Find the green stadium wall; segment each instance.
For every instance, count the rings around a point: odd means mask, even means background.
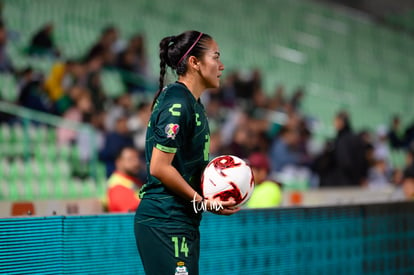
[[[201,229],[201,247],[200,274],[348,274],[414,274],[414,203],[410,202],[399,203],[309,208],[286,208],[263,210],[245,210],[229,217],[224,217],[206,214],[203,219]],[[62,216],[7,218],[0,220],[0,274],[144,274],[135,245],[132,214],[107,214],[92,216]]]

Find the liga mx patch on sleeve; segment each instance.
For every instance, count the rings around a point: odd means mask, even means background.
[[[165,133],[167,134],[167,138],[170,138],[174,140],[179,131],[179,125],[177,124],[169,123],[171,124],[167,124],[165,128]]]

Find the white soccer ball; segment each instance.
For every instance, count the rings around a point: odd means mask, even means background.
[[[253,192],[254,186],[254,179],[252,171],[249,165],[243,160],[235,156],[229,155],[224,155],[215,158],[209,162],[203,173],[202,180],[202,186],[203,196],[207,199],[218,199],[225,201],[233,198],[236,202],[236,206],[239,206],[247,202]]]

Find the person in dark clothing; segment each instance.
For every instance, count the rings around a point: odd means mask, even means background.
[[[48,98],[46,94],[41,88],[41,84],[42,78],[36,75],[30,67],[28,67],[21,72],[19,94],[17,99],[17,103],[21,106],[31,109],[43,112],[50,113],[54,113],[54,109],[52,104]]]
[[[136,34],[130,39],[128,44],[126,48],[118,54],[117,59],[117,66],[121,73],[122,80],[127,88],[129,92],[143,92],[146,88],[145,77],[148,76],[148,62],[146,53],[145,48],[145,40],[143,34]]]
[[[295,111],[298,111],[300,109],[301,105],[304,95],[304,89],[301,87],[299,87],[295,92],[291,98],[290,103],[292,107]]]
[[[117,120],[115,131],[107,133],[105,137],[103,149],[99,153],[99,159],[105,163],[106,169],[106,176],[108,177],[114,172],[115,168],[115,161],[117,153],[124,147],[132,147],[134,146],[132,137],[129,133],[127,126],[127,117],[122,117]]]
[[[414,150],[414,122],[409,125],[404,132],[404,146],[409,150]]]
[[[60,55],[60,51],[56,46],[53,39],[53,31],[54,27],[52,23],[48,23],[42,27],[33,37],[30,45],[28,51],[30,55],[44,56],[59,57]]]
[[[236,95],[238,99],[247,100],[251,100],[253,96],[254,92],[261,89],[262,78],[260,70],[256,69],[254,69],[248,78],[242,78],[238,77],[235,82],[236,94]]]
[[[110,25],[103,29],[100,36],[97,41],[89,50],[84,58],[85,60],[89,60],[93,59],[98,56],[102,58],[104,67],[113,67],[116,63],[116,49],[115,45],[118,39],[119,34],[117,29],[114,25]]]
[[[321,186],[356,186],[363,183],[365,171],[365,146],[360,137],[359,137],[353,133],[349,117],[346,112],[340,112],[335,116],[334,125],[337,131],[337,135],[333,142],[333,149],[330,157],[324,157],[325,160],[330,158],[332,162],[329,170],[324,172],[321,176],[321,181],[320,179]]]
[[[332,172],[334,168],[334,156],[333,152],[334,146],[332,140],[326,140],[322,152],[316,156],[312,163],[311,168],[319,177],[319,186],[323,187],[328,186],[334,181]]]
[[[101,72],[103,65],[104,60],[102,56],[99,55],[95,55],[84,61],[84,65],[86,69],[86,75],[85,79],[86,81],[86,85],[90,92],[95,110],[100,111],[104,111],[104,105],[106,98],[101,79]]]
[[[404,169],[402,182],[402,186],[404,194],[407,200],[414,200],[414,166],[412,163],[409,165]],[[413,151],[409,151],[408,154],[411,154],[411,156],[413,155]]]

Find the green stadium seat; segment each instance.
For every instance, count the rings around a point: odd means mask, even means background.
[[[10,196],[10,191],[9,184],[8,182],[3,180],[4,181],[0,181],[0,201],[8,200]]]
[[[10,176],[10,166],[9,162],[6,158],[2,158],[0,162],[0,182],[5,181],[7,181]],[[0,153],[3,157],[4,155],[2,151],[0,146]]]
[[[113,98],[117,97],[121,95],[126,91],[124,86],[120,75],[119,72],[115,71],[116,70],[112,71],[106,70],[101,73],[101,81],[105,92],[108,97]]]
[[[44,179],[40,181],[39,182],[39,198],[44,199],[52,199],[56,198],[53,196],[55,195],[53,187],[53,182],[49,179]]]
[[[9,156],[10,155],[9,151],[10,145],[8,143],[4,142],[0,142],[0,152],[1,156],[3,156],[5,158]]]
[[[13,75],[11,74],[4,73],[0,73],[0,100],[4,100],[6,101],[13,102],[17,99],[18,95],[18,91],[16,81]]]
[[[82,182],[82,192],[83,197],[87,198],[96,197],[97,188],[96,184],[93,180],[89,179],[90,180],[84,180],[86,181]]]
[[[8,182],[8,196],[6,200],[14,201],[19,199],[20,197],[17,188],[17,186],[14,180],[13,182],[12,180]]]
[[[66,185],[70,184],[68,178],[62,177],[61,178],[56,180],[54,184],[55,184],[55,189],[54,196],[59,199],[67,199],[68,197],[68,186]]]
[[[57,148],[59,158],[65,160],[71,159],[70,158],[71,151],[74,149],[69,145],[62,145]]]
[[[11,129],[9,125],[10,124],[5,124],[0,124],[0,143],[7,143],[11,141],[12,137]]]
[[[25,135],[24,137],[24,132],[23,127],[20,123],[17,123],[13,124],[11,129],[12,131],[12,138],[13,142],[18,143],[19,143],[23,142]]]
[[[27,185],[23,180],[19,179],[15,181],[14,184],[17,195],[17,199],[22,200],[26,199],[26,198],[29,193],[27,186]]]
[[[406,154],[404,151],[400,150],[391,150],[391,163],[392,167],[402,169],[406,166]]]
[[[82,197],[83,193],[82,187],[82,183],[80,180],[76,179],[73,179],[67,183],[68,190],[67,194],[68,198],[77,198]]]

